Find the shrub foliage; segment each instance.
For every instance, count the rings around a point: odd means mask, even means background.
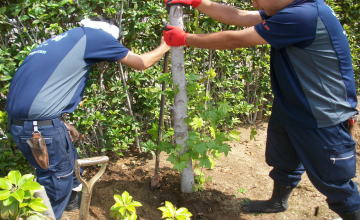
[[[6,98],[10,81],[21,62],[35,46],[50,37],[77,26],[77,22],[87,16],[98,14],[115,18],[120,22],[123,35],[122,43],[136,53],[145,52],[158,46],[163,26],[162,19],[167,19],[167,12],[163,6],[163,0],[144,1],[136,0],[5,0],[0,2],[0,143],[0,155],[12,155],[0,160],[0,176],[5,175],[11,168],[7,159],[20,162],[19,156],[7,132],[7,122],[5,110]],[[83,100],[77,110],[67,118],[76,125],[84,137],[80,144],[79,152],[85,156],[114,153],[121,155],[139,140],[143,149],[151,148],[150,140],[159,116],[160,94],[166,95],[164,138],[171,143],[172,125],[172,100],[177,88],[172,88],[170,73],[163,73],[162,62],[147,70],[139,72],[114,63],[102,63],[93,68]],[[195,122],[204,111],[212,106],[219,108],[218,103],[227,103],[228,108],[226,117],[218,122],[216,129],[228,130],[242,123],[253,124],[269,115],[272,96],[269,77],[269,46],[259,46],[254,48],[230,50],[209,50],[186,48],[185,59],[185,67],[187,75],[189,99],[189,122]],[[355,0],[327,0],[339,17],[347,32],[352,50],[355,72],[359,73],[360,59],[359,32],[360,4]],[[185,9],[185,29],[190,32],[201,33],[238,29],[238,27],[221,24],[195,10]],[[224,4],[228,4],[245,9],[251,9],[251,1],[223,0]],[[166,82],[167,89],[162,93],[161,82]],[[26,166],[20,168],[27,169]]]

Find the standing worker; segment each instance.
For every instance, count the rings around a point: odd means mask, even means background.
[[[31,165],[36,169],[37,181],[44,186],[51,203],[56,219],[60,219],[64,210],[69,202],[72,189],[79,185],[74,173],[74,165],[77,155],[69,134],[73,130],[65,125],[61,118],[62,114],[73,112],[81,100],[91,66],[102,61],[116,61],[138,70],[143,70],[153,65],[170,49],[163,40],[157,48],[147,53],[139,55],[132,52],[118,41],[120,34],[119,28],[113,22],[101,17],[90,19],[81,20],[82,27],[77,27],[44,42],[31,52],[18,69],[12,80],[7,101],[7,110],[11,126],[10,131],[18,147]]]
[[[243,207],[243,211],[252,213],[257,212],[273,213],[285,211],[288,207],[287,201],[291,192],[301,179],[301,175],[306,171],[312,183],[320,192],[326,196],[329,208],[346,220],[360,220],[360,196],[356,185],[351,179],[355,176],[356,164],[355,144],[349,132],[349,127],[353,121],[353,116],[357,114],[356,105],[357,105],[355,84],[349,45],[343,28],[331,9],[323,0],[253,0],[253,5],[261,11],[252,11],[240,10],[206,0],[169,0],[166,5],[170,6],[174,4],[191,5],[200,11],[221,22],[228,24],[249,27],[243,30],[235,31],[225,31],[207,34],[189,34],[178,28],[169,25],[164,32],[164,38],[169,46],[188,46],[212,49],[232,49],[265,44],[271,44],[271,80],[274,97],[271,116],[268,127],[266,153],[266,162],[273,167],[269,175],[274,181],[272,197],[265,201],[253,201]]]

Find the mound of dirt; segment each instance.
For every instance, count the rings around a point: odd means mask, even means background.
[[[120,194],[126,190],[133,196],[134,200],[141,202],[143,206],[136,209],[140,220],[161,220],[161,213],[157,208],[163,205],[165,201],[169,201],[178,207],[186,207],[193,215],[193,220],[235,220],[239,219],[250,220],[256,219],[267,220],[280,220],[284,219],[295,220],[325,220],[334,219],[338,217],[335,213],[328,209],[325,199],[312,185],[306,175],[292,194],[289,201],[289,208],[286,212],[274,214],[246,214],[241,212],[241,206],[250,199],[268,199],[271,195],[273,182],[268,175],[271,168],[265,163],[264,154],[267,123],[263,123],[258,129],[255,140],[250,140],[250,128],[240,128],[241,141],[230,143],[232,149],[228,156],[220,159],[213,170],[204,170],[207,176],[211,177],[211,181],[206,183],[203,191],[183,195],[180,191],[180,174],[172,169],[170,163],[166,161],[166,157],[161,154],[161,187],[156,190],[150,190],[150,180],[153,175],[155,160],[140,156],[131,156],[110,163],[105,174],[95,186],[90,209],[91,219],[109,220],[109,209],[114,204],[113,195]],[[62,220],[76,220],[78,216],[78,211],[64,213]],[[96,172],[91,169],[86,175],[91,176]],[[355,181],[360,182],[358,176]],[[358,158],[358,168],[360,163]]]

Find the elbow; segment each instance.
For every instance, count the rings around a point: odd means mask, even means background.
[[[143,65],[140,65],[137,69],[137,70],[142,71],[147,69],[148,68],[150,67],[148,65],[147,67],[144,63]]]
[[[151,61],[145,58],[141,58],[137,64],[135,68],[140,71],[146,70],[147,69],[152,66],[151,62],[149,62]]]
[[[137,62],[137,65],[132,66],[133,68],[139,71],[142,71],[147,69],[148,68],[150,67],[143,62],[139,62],[138,64]]]
[[[250,46],[251,45],[248,45],[245,39],[242,39],[236,36],[231,36],[225,41],[224,46],[223,50],[224,49],[231,49],[242,48],[246,48]]]

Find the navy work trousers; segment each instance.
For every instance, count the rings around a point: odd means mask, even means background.
[[[360,196],[356,184],[351,179],[355,176],[356,166],[356,158],[355,143],[352,138],[347,129],[347,122],[341,123],[335,126],[323,128],[304,128],[284,126],[271,119],[268,126],[266,153],[266,160],[267,164],[273,167],[270,176],[274,181],[283,185],[295,187],[299,182],[304,171],[306,171],[310,180],[317,189],[327,197],[327,202],[330,209],[339,214],[351,212],[360,209]]]
[[[51,203],[56,219],[60,219],[65,208],[69,201],[72,189],[81,183],[76,178],[74,172],[74,165],[75,161],[78,157],[76,150],[71,142],[69,134],[63,122],[59,119],[52,119],[52,125],[39,126],[39,130],[46,143],[49,156],[49,169],[43,169],[38,166],[31,152],[30,148],[26,142],[31,137],[34,130],[33,121],[24,121],[24,125],[16,125],[12,124],[10,130],[11,133],[17,146],[30,164],[35,168],[37,180],[40,184],[44,186]]]

